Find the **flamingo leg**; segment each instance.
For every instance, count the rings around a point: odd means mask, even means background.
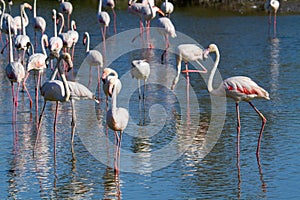
[[[138,79],[138,87],[139,99],[141,99],[141,94],[140,83],[140,79]]]
[[[72,113],[72,117],[71,126],[72,128],[71,141],[73,145],[75,130],[76,124],[76,120],[75,105],[74,105],[75,103],[73,99],[71,101]]]
[[[24,89],[26,92],[28,96],[30,103],[30,110],[32,107],[32,99],[30,94],[27,88],[25,83],[24,82],[23,80],[23,84],[22,84]]]
[[[16,103],[15,100],[16,102],[15,97],[14,86],[13,82],[11,82],[12,93],[13,103],[14,107]]]
[[[257,146],[256,155],[259,156],[260,147],[262,135],[265,125],[267,121],[263,114],[250,102],[249,103],[250,105],[256,112],[260,117],[262,120],[262,124],[259,135],[258,142]]]
[[[92,69],[90,65],[89,76],[88,88],[90,88],[90,86],[92,77],[91,73],[92,75]]]
[[[114,169],[117,174],[118,172],[118,155],[119,145],[119,141],[120,139],[118,134],[117,131],[114,131],[115,137],[115,150],[114,165]]]
[[[112,10],[114,18],[114,33],[116,34],[117,33],[116,26],[116,14],[114,8],[112,8]]]
[[[54,158],[56,158],[56,127],[58,112],[58,101],[56,101],[56,108],[55,112],[54,127]]]
[[[240,128],[241,130],[240,119],[239,104],[240,103],[236,102],[236,106],[237,122],[237,154],[238,160],[239,162],[240,148]]]
[[[274,38],[276,38],[276,26],[277,22],[276,17],[277,13],[275,11],[274,16]]]
[[[101,83],[100,78],[101,80],[100,71],[100,66],[97,66],[97,74],[98,78],[97,76],[98,86],[98,99],[100,99],[100,93]]]
[[[39,122],[37,126],[37,134],[34,147],[34,152],[35,152],[39,138],[40,133],[39,129],[40,131],[41,122],[44,111],[46,105],[46,101],[45,99],[44,104],[39,118]],[[34,156],[34,153],[33,154]]]

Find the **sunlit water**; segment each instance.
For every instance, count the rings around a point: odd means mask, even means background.
[[[169,52],[166,65],[160,64],[161,50],[133,50],[117,56],[109,66],[117,70],[123,79],[129,77],[118,98],[118,104],[129,109],[131,120],[123,136],[121,158],[121,171],[119,177],[115,177],[113,169],[113,132],[109,131],[107,139],[105,135],[105,98],[102,92],[100,106],[90,101],[76,102],[77,118],[77,126],[73,150],[70,141],[71,108],[69,103],[60,104],[57,131],[56,157],[54,161],[53,140],[53,127],[55,104],[49,102],[46,108],[41,129],[41,136],[35,157],[33,159],[33,149],[36,136],[36,118],[34,108],[30,110],[27,96],[23,93],[19,94],[19,104],[16,124],[12,124],[12,107],[11,88],[4,71],[7,61],[7,54],[1,55],[0,114],[1,121],[0,162],[0,199],[29,199],[48,198],[61,199],[66,198],[83,199],[162,199],[298,199],[299,165],[299,110],[299,79],[300,67],[299,16],[279,16],[277,39],[268,34],[266,16],[230,17],[201,17],[178,11],[171,16],[178,31],[187,35],[205,47],[211,43],[216,43],[219,47],[221,55],[219,70],[223,78],[238,75],[249,76],[270,93],[271,101],[259,100],[252,101],[268,119],[262,139],[260,161],[258,166],[255,154],[258,134],[261,123],[259,118],[247,103],[240,103],[241,119],[241,136],[240,179],[238,175],[236,152],[236,116],[234,103],[230,98],[227,102],[226,119],[220,137],[211,151],[203,158],[206,139],[205,135],[211,122],[211,100],[203,80],[199,74],[190,74],[190,105],[185,104],[186,94],[185,76],[181,76],[180,83],[174,93],[170,89],[170,85],[175,75],[175,67],[175,55]],[[101,37],[95,7],[81,6],[77,3],[72,18],[76,20],[81,37],[76,47],[75,71],[78,75],[77,80],[86,84],[88,76],[78,69],[84,58],[85,49],[81,41],[83,32],[88,31],[91,36],[92,49],[101,41]],[[148,58],[151,66],[151,77],[146,88],[144,105],[139,101],[136,81],[127,74],[131,66],[130,61],[139,58]],[[170,158],[156,155],[157,150],[163,149],[176,138],[177,152],[184,150],[177,159],[157,170],[158,160],[162,163]],[[117,29],[119,33],[123,31],[138,27],[138,19],[124,11],[117,11]],[[37,10],[47,21],[47,35],[52,36],[51,8],[59,8],[58,2],[47,2]],[[107,61],[122,41],[107,40]],[[34,82],[32,76],[28,81],[28,87],[34,97]],[[171,49],[175,49],[176,39],[171,39]],[[140,37],[132,45],[139,48]],[[107,34],[113,36],[112,23]],[[12,13],[17,14],[17,1]],[[26,31],[32,36],[32,26]],[[187,105],[191,114],[187,117]],[[133,93],[126,94],[126,88]],[[181,108],[180,101],[185,101]],[[51,73],[47,72],[44,79]],[[193,124],[187,125],[189,121]]]

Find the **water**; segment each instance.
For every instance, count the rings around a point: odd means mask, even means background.
[[[98,106],[89,101],[76,102],[77,122],[73,153],[70,138],[71,107],[68,103],[60,104],[57,131],[56,157],[54,161],[53,140],[53,126],[55,103],[49,103],[46,108],[36,158],[32,156],[36,133],[35,129],[36,118],[34,109],[30,110],[27,95],[20,93],[17,123],[12,125],[12,104],[10,84],[5,76],[6,54],[1,57],[1,88],[0,99],[1,109],[0,182],[0,199],[61,199],[66,198],[83,199],[181,199],[298,199],[299,161],[299,151],[296,147],[299,143],[299,94],[297,90],[300,58],[296,56],[300,46],[298,21],[300,16],[278,16],[278,38],[272,38],[268,33],[266,16],[255,16],[239,17],[233,16],[219,17],[207,17],[179,11],[171,15],[177,31],[185,34],[205,47],[212,42],[219,46],[221,57],[219,72],[223,78],[238,75],[249,76],[270,93],[271,100],[254,100],[253,102],[268,119],[262,139],[260,161],[258,166],[255,154],[258,134],[261,122],[250,106],[242,101],[240,105],[242,129],[241,138],[240,174],[236,164],[236,116],[234,102],[228,98],[226,105],[226,117],[221,135],[215,139],[215,144],[209,153],[209,140],[207,131],[215,118],[211,118],[211,100],[203,80],[198,74],[190,74],[190,116],[187,115],[185,79],[182,75],[174,94],[169,88],[175,74],[175,55],[169,52],[167,65],[160,65],[161,50],[126,50],[140,47],[139,38],[130,46],[117,49],[129,39],[115,39],[107,41],[107,50],[106,65],[116,69],[125,83],[118,99],[118,105],[129,109],[131,120],[123,136],[121,158],[122,156],[120,177],[115,177],[111,167],[113,163],[113,134],[110,130],[108,140],[105,135],[105,103],[103,93],[101,95],[102,103]],[[83,31],[89,31],[92,49],[102,40],[96,18],[96,7],[76,3],[72,17],[76,20],[81,37],[76,47],[75,71],[78,75],[77,80],[86,84],[88,69],[79,68],[84,58],[84,47],[81,42]],[[139,104],[136,80],[127,75],[132,59],[147,57],[151,65],[151,77],[147,86],[145,106]],[[138,26],[138,20],[124,11],[117,11],[118,19],[118,33]],[[58,8],[58,3],[47,1],[43,6],[39,5],[38,13],[46,18],[48,26],[46,33],[52,36],[51,8]],[[32,77],[28,80],[28,88],[34,96],[34,83]],[[171,38],[171,52],[179,41]],[[116,59],[110,60],[114,54],[124,49],[125,54],[115,55]],[[114,35],[112,25],[109,29],[109,37]],[[32,28],[28,27],[27,33],[32,36]],[[159,41],[164,45],[162,38],[154,38]],[[12,14],[18,13],[15,6]],[[93,83],[97,82],[94,74]],[[51,73],[47,72],[45,79]],[[168,148],[166,152],[160,151]]]

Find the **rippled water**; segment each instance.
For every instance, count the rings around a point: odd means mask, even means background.
[[[33,158],[33,148],[36,136],[36,118],[34,109],[30,110],[27,95],[20,93],[17,123],[12,125],[12,104],[10,84],[4,72],[7,61],[6,53],[0,57],[1,66],[0,103],[1,132],[0,151],[0,199],[31,199],[46,198],[61,199],[65,198],[84,199],[213,199],[298,199],[299,161],[299,114],[300,108],[298,86],[299,82],[300,58],[298,54],[300,50],[299,29],[299,16],[278,16],[278,38],[272,38],[268,33],[266,16],[256,16],[238,17],[234,16],[218,17],[195,16],[186,11],[182,12],[179,11],[171,15],[180,39],[171,39],[171,48],[166,65],[160,64],[160,55],[163,51],[158,49],[149,50],[140,48],[139,38],[132,44],[129,40],[135,36],[124,38],[115,37],[107,41],[106,65],[118,70],[124,87],[118,98],[118,105],[128,108],[131,119],[123,136],[121,158],[121,171],[119,177],[115,177],[113,169],[113,133],[109,130],[109,137],[105,137],[105,100],[102,92],[100,106],[88,101],[76,102],[77,116],[77,125],[73,150],[70,141],[71,106],[67,103],[60,105],[57,129],[56,155],[54,160],[53,141],[53,125],[55,104],[50,102],[47,106],[41,129],[41,136],[35,158]],[[219,46],[221,57],[219,68],[220,75],[224,78],[236,75],[247,75],[270,92],[271,101],[259,100],[252,101],[262,112],[268,120],[263,136],[261,147],[260,163],[257,162],[255,154],[258,134],[261,123],[259,118],[247,103],[240,103],[241,119],[241,140],[240,173],[238,172],[236,154],[236,116],[234,102],[229,99],[221,105],[212,102],[204,81],[207,77],[196,74],[190,74],[190,88],[186,87],[185,76],[181,77],[175,92],[170,91],[170,86],[175,74],[175,57],[172,52],[178,43],[190,42],[192,38],[204,47],[211,43],[215,43]],[[83,32],[88,31],[91,36],[91,47],[94,48],[101,40],[95,7],[75,3],[73,15],[82,38]],[[146,99],[143,105],[138,99],[137,82],[128,74],[131,59],[147,58],[151,65],[151,75],[146,90]],[[76,80],[86,84],[89,71],[80,65],[84,59],[84,47],[80,40],[76,47],[75,68]],[[138,19],[124,11],[117,10],[118,33],[138,27]],[[38,12],[46,18],[48,25],[47,34],[52,36],[51,8],[59,8],[58,3],[46,1]],[[221,111],[212,116],[213,106],[226,106],[226,117],[223,127]],[[153,33],[157,47],[164,46],[162,38],[155,37],[155,29]],[[31,77],[27,85],[34,96],[34,81]],[[209,134],[208,130],[212,133],[217,132],[219,124],[222,129],[222,134]],[[187,89],[190,91],[190,103],[186,101]],[[112,25],[108,34],[114,37]],[[212,62],[209,58],[206,64],[211,66]],[[15,6],[12,14],[18,13]],[[32,27],[27,32],[32,36]],[[47,72],[45,79],[51,72]]]

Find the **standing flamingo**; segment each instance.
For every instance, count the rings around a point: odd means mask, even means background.
[[[70,33],[64,32],[63,33],[64,21],[64,17],[62,13],[58,13],[59,16],[61,20],[61,26],[58,33],[58,37],[60,37],[63,42],[63,48],[64,52],[68,52],[69,54],[69,51],[73,44],[73,41],[69,34]]]
[[[44,18],[40,16],[37,16],[36,11],[36,0],[34,0],[33,13],[33,20],[34,24],[33,22],[34,31],[35,45],[35,50],[37,47],[37,33],[36,33],[37,31],[41,32],[42,36],[43,35],[46,29],[46,22]]]
[[[147,60],[134,60],[130,63],[132,64],[131,73],[132,77],[137,79],[138,81],[138,87],[139,95],[139,99],[143,98],[144,100],[144,95],[146,87],[146,82],[149,77],[150,73],[150,66],[148,62],[145,61]],[[140,86],[140,80],[144,80],[144,84],[143,95],[141,95]]]
[[[57,32],[56,15],[56,11],[54,8],[52,11],[53,16],[54,28],[54,33],[53,37],[51,37],[49,41],[49,45],[50,53],[53,55],[59,55],[60,51],[61,50],[63,46],[63,42],[61,38],[57,36]]]
[[[68,30],[67,32],[72,41],[72,62],[74,58],[75,46],[77,43],[79,39],[79,34],[76,30],[76,24],[74,20],[72,20],[71,23],[71,30]]]
[[[23,12],[21,9],[21,13],[20,16],[18,16],[14,17],[14,22],[17,29],[18,30],[21,32],[23,28],[22,27],[22,20],[20,19],[23,19],[23,24],[26,28],[28,26],[29,22],[29,21],[28,17],[25,11],[25,8],[29,8],[31,11],[32,7],[31,5],[27,3],[24,3],[19,7],[23,6],[24,10]]]
[[[240,131],[240,124],[239,101],[247,101],[250,105],[256,112],[260,117],[262,121],[262,125],[260,130],[257,147],[256,154],[259,157],[260,145],[263,131],[267,120],[263,115],[251,102],[252,99],[257,98],[262,98],[270,100],[268,92],[259,86],[253,81],[249,77],[241,76],[236,76],[225,79],[220,85],[217,89],[214,89],[212,85],[214,75],[219,63],[220,58],[220,54],[218,48],[215,44],[210,44],[208,48],[205,50],[205,54],[211,53],[215,52],[216,56],[216,60],[215,61],[208,80],[208,90],[212,95],[219,96],[225,96],[233,99],[236,103],[237,125],[237,154],[239,157]]]
[[[68,15],[68,27],[67,27],[69,31],[70,25],[70,15],[72,14],[73,8],[72,4],[69,2],[65,2],[64,0],[60,0],[61,4],[60,2],[60,10],[64,13]]]
[[[269,33],[270,31],[271,17],[271,13],[274,12],[274,37],[276,37],[276,17],[278,9],[279,9],[280,3],[278,0],[267,0],[265,4],[265,7],[268,12],[269,17],[268,21]]]
[[[161,10],[166,14],[166,16],[170,18],[170,14],[174,11],[174,7],[172,3],[167,0],[164,1],[166,2],[163,2],[161,6]]]
[[[108,127],[114,131],[116,144],[115,165],[115,170],[118,174],[119,171],[120,153],[121,142],[122,138],[122,134],[124,130],[127,126],[129,118],[129,114],[127,109],[121,107],[117,107],[117,90],[113,88],[118,87],[118,84],[122,83],[120,81],[117,77],[113,76],[109,76],[105,79],[108,83],[109,87],[109,93],[111,96],[111,108],[107,112],[106,120]],[[118,135],[117,131],[119,131],[121,135]]]
[[[14,114],[17,110],[18,102],[18,96],[20,85],[20,84],[23,80],[25,77],[25,71],[23,65],[18,61],[14,61],[13,55],[12,38],[11,31],[12,30],[8,29],[9,45],[9,63],[6,67],[6,74],[11,83],[12,89],[13,104],[15,108]],[[30,102],[30,109],[32,106],[32,100],[30,95],[27,89],[25,84],[23,84],[25,90],[29,98]],[[14,88],[14,84],[12,83],[17,83],[17,90],[15,95]],[[8,18],[8,27],[10,27],[10,18]]]
[[[114,0],[104,0],[103,2],[103,6],[106,7],[110,7],[112,10],[114,18],[114,32],[116,35],[117,30],[116,29],[116,14],[114,9],[115,5],[115,4]]]
[[[143,32],[143,27],[144,29],[142,18],[143,20],[143,12],[142,14],[143,7],[147,6],[147,0],[143,0],[143,2],[141,3],[136,3],[137,0],[129,0],[128,3],[128,11],[133,14],[139,17],[140,25],[140,34],[144,33]]]
[[[88,88],[90,87],[92,76],[92,66],[96,66],[97,67],[98,77],[98,95],[100,95],[100,71],[102,67],[103,69],[103,58],[101,53],[97,50],[90,50],[90,37],[88,32],[85,32],[84,35],[83,40],[83,44],[86,45],[86,58],[85,58],[90,67],[89,73],[89,77]]]
[[[37,71],[38,72],[38,76],[35,89],[36,107],[36,113],[38,113],[38,96],[41,80],[41,75],[44,71],[46,69],[46,65],[47,53],[45,49],[45,46],[48,47],[48,36],[45,34],[43,34],[41,38],[42,52],[43,53],[35,53],[31,55],[28,59],[27,64],[27,72],[26,76],[24,80],[24,85],[29,75],[31,70]]]
[[[24,23],[24,19],[26,18],[20,17],[21,21],[22,33],[16,37],[15,44],[15,48],[16,46],[17,50],[22,50],[23,52],[23,53],[22,57],[21,62],[24,62],[25,56],[25,52],[30,46],[31,45],[29,36],[26,35],[26,27]],[[28,7],[29,4],[25,3],[21,5],[20,4],[21,16],[25,13],[25,8]]]
[[[164,57],[167,53],[168,49],[170,45],[169,39],[169,35],[173,38],[174,38],[178,35],[176,35],[176,31],[174,26],[171,20],[167,17],[160,17],[158,20],[158,31],[164,36],[165,42],[165,49],[162,55],[161,56],[161,61],[163,64]]]
[[[98,15],[97,13],[99,24],[100,22],[100,27],[102,35],[103,43],[105,40],[106,34],[106,30],[109,25],[110,21],[110,17],[108,13],[104,11],[102,11],[102,0],[99,0],[98,11]]]
[[[201,48],[194,44],[182,44],[177,47],[176,57],[177,67],[177,75],[173,81],[171,88],[173,90],[175,87],[179,79],[179,76],[181,72],[181,62],[184,61],[186,69],[182,71],[182,72],[186,73],[187,77],[187,83],[189,83],[189,72],[207,73],[207,69],[199,62],[199,60],[203,60],[205,57]],[[188,62],[191,62],[189,61],[194,61],[204,70],[192,70],[188,69]]]
[[[111,96],[111,94],[109,92],[109,82],[107,80],[111,78],[118,79],[118,73],[114,70],[110,68],[105,68],[103,71],[102,77],[101,77],[103,84],[103,90],[106,96],[106,112],[108,109],[108,96],[112,97]],[[119,84],[115,85],[114,90],[116,90],[117,96],[121,90],[122,86],[121,81]],[[106,78],[109,77],[110,75],[110,78]]]

